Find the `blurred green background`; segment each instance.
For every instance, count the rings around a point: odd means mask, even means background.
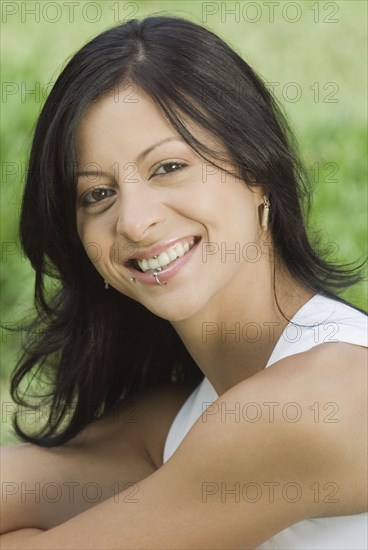
[[[305,161],[315,185],[312,225],[323,237],[323,248],[330,249],[335,261],[346,262],[365,258],[367,227],[366,157],[367,145],[366,122],[366,40],[367,2],[358,0],[335,1],[257,2],[143,1],[126,2],[108,0],[104,1],[48,2],[2,2],[2,45],[1,192],[1,220],[2,242],[1,265],[1,323],[11,327],[32,309],[33,273],[26,259],[21,257],[17,236],[17,224],[27,156],[34,125],[48,91],[68,59],[88,40],[105,29],[127,19],[153,14],[176,14],[208,27],[230,44],[272,87],[292,123]],[[10,414],[14,409],[8,394],[9,376],[19,352],[21,336],[2,332],[1,352],[1,445],[18,442],[10,426]],[[345,292],[343,296],[362,308],[367,308],[367,284],[363,283]]]

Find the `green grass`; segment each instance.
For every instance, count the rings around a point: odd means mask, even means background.
[[[176,14],[202,24],[204,9],[219,10],[213,15],[209,15],[205,25],[231,44],[267,82],[279,83],[274,89],[296,132],[304,158],[316,183],[312,219],[313,229],[319,229],[325,243],[335,243],[338,261],[346,262],[365,257],[367,228],[366,159],[367,142],[366,127],[366,27],[367,3],[360,1],[318,2],[319,21],[315,21],[317,2],[299,1],[300,20],[293,23],[295,9],[285,7],[289,2],[282,2],[275,9],[274,22],[269,21],[267,5],[258,1],[260,21],[250,22],[244,18],[255,19],[257,14],[250,9],[236,21],[234,15],[226,15],[221,7],[234,8],[234,2],[220,3],[157,1],[115,2],[99,1],[101,19],[92,23],[95,13],[92,9],[83,14],[83,1],[76,7],[73,23],[63,2],[59,2],[61,19],[54,23],[48,21],[59,15],[54,11],[41,12],[46,2],[29,2],[8,3],[18,7],[18,12],[3,19],[2,69],[3,91],[1,143],[2,161],[1,214],[2,241],[1,276],[2,293],[1,297],[2,323],[11,324],[23,317],[32,308],[33,274],[28,262],[20,256],[17,247],[17,222],[22,191],[24,168],[33,128],[48,88],[72,54],[93,36],[118,22],[116,9],[119,4],[121,20],[134,10],[136,18],[155,13]],[[3,334],[1,380],[2,384],[3,418],[1,425],[1,444],[16,442],[5,413],[9,406],[8,385],[9,375],[14,366],[20,343],[19,336]],[[367,285],[362,284],[347,291],[342,295],[361,307],[367,308]],[[35,16],[23,11],[34,9],[36,3],[40,8],[40,20],[35,22]],[[37,96],[24,93],[36,87]],[[239,7],[243,10],[247,2],[239,2]],[[295,91],[302,95],[295,102]]]

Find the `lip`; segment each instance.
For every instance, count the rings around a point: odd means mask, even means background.
[[[189,242],[192,239],[199,239],[199,237],[192,235],[188,236],[179,238],[164,242],[142,250],[138,252],[127,261],[125,265],[129,264],[131,260],[139,260],[152,258],[155,256],[157,256],[163,252],[179,243]]]
[[[194,246],[185,254],[177,259],[167,266],[163,268],[158,274],[159,281],[162,283],[166,283],[172,279],[190,260],[197,249],[202,239],[197,237],[194,237],[198,239]],[[127,264],[126,267],[130,273],[137,281],[150,286],[159,286],[153,276],[152,272],[142,272]],[[181,238],[171,242],[176,243],[188,240],[188,238]],[[170,245],[160,249],[162,251],[166,250]],[[131,259],[137,259],[137,255],[135,257]]]

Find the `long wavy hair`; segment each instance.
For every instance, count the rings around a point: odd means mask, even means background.
[[[292,133],[280,108],[261,80],[245,61],[215,34],[192,22],[178,17],[153,16],[140,20],[132,20],[103,32],[78,51],[62,71],[44,105],[35,129],[22,205],[20,224],[21,244],[35,271],[35,303],[38,316],[27,325],[27,336],[22,355],[12,375],[11,394],[15,402],[22,406],[42,407],[47,411],[46,420],[37,433],[29,434],[22,430],[17,414],[13,420],[14,429],[21,439],[43,446],[61,445],[75,436],[88,424],[137,391],[156,384],[185,382],[198,383],[204,377],[169,322],[159,318],[134,301],[111,288],[106,292],[101,278],[82,246],[76,229],[76,170],[75,137],[77,126],[88,104],[128,82],[144,90],[156,103],[172,126],[203,159],[218,166],[213,152],[193,136],[182,120],[187,117],[218,138],[230,154],[244,182],[251,188],[253,182],[261,182],[266,185],[271,204],[269,226],[277,255],[296,279],[308,288],[351,305],[336,294],[340,291],[362,280],[361,265],[352,268],[327,261],[307,237],[306,226],[311,206],[311,187],[299,157]],[[36,406],[21,388],[29,378],[28,386],[39,381],[49,389],[38,396]]]

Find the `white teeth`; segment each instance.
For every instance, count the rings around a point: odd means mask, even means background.
[[[146,258],[141,260],[137,260],[137,262],[142,270],[142,271],[146,271],[151,268],[149,268],[149,264]]]
[[[169,248],[166,252],[170,260],[171,261],[176,260],[178,256],[173,248]]]
[[[166,252],[162,252],[158,257],[157,260],[162,267],[168,265],[170,262],[171,261],[167,253]]]
[[[149,268],[152,269],[154,269],[160,267],[160,264],[158,260],[159,259],[151,258],[149,259],[148,260]]]
[[[193,238],[188,244],[188,242],[182,243],[177,243],[174,248],[169,248],[165,251],[160,254],[148,259],[137,260],[138,265],[139,265],[143,272],[160,268],[165,267],[173,261],[187,253],[194,244]]]
[[[185,253],[185,251],[184,247],[181,243],[177,243],[175,247],[176,254],[177,252],[178,257],[182,257]]]

